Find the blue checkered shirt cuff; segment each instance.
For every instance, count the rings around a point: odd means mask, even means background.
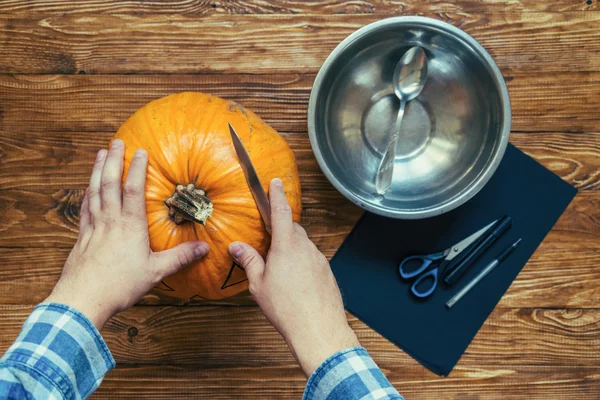
[[[100,384],[104,375],[115,366],[115,362],[99,332],[85,316],[73,308],[58,303],[42,303],[36,307],[26,321],[17,339],[0,360],[0,393],[3,398],[66,399],[79,399],[88,397]]]
[[[403,400],[403,398],[393,387],[363,347],[353,347],[341,351],[331,356],[315,370],[309,379],[303,399],[308,400],[318,399],[323,400],[345,400],[362,399],[366,400],[383,399],[398,399]]]

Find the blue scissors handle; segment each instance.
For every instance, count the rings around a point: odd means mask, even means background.
[[[411,291],[417,298],[424,298],[430,296],[437,287],[439,271],[441,267],[445,262],[428,271],[427,270],[434,261],[442,259],[446,256],[445,252],[433,253],[435,254],[413,256],[405,258],[399,265],[399,271],[402,278],[406,279],[410,279],[420,275],[416,281],[411,286]],[[427,289],[423,291],[418,290],[422,285]],[[431,280],[431,284],[429,285],[424,284],[427,280]],[[411,265],[414,267],[407,271],[407,266]]]
[[[440,259],[444,257],[444,252],[435,253],[435,254],[411,256],[403,259],[399,266],[399,271],[402,278],[406,279],[410,279],[420,274],[428,268],[432,263],[432,262]],[[407,271],[406,267],[410,264],[414,265],[417,264],[417,268],[412,268]]]
[[[433,269],[422,275],[415,281],[411,287],[411,291],[416,297],[423,298],[427,297],[433,293],[437,286],[438,280],[438,274],[439,266]],[[431,279],[433,280],[431,284],[428,289],[422,292],[417,289],[426,279]]]

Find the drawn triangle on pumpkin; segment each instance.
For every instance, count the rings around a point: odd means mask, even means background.
[[[154,288],[163,291],[170,292],[174,291],[174,289],[167,285],[164,281],[160,281],[160,283]]]
[[[201,296],[198,294],[197,294],[193,296],[189,299],[192,300],[206,300],[206,298]]]
[[[237,263],[233,262],[232,266],[226,279],[221,288],[222,290],[229,287],[236,285],[243,282],[247,281],[246,275],[244,271]]]

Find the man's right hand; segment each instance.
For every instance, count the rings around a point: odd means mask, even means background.
[[[272,240],[266,263],[255,249],[244,243],[234,242],[229,247],[230,253],[245,270],[249,280],[249,290],[265,315],[285,339],[306,375],[309,376],[320,364],[337,351],[350,347],[359,345],[356,335],[348,325],[340,292],[327,260],[311,241],[302,227],[292,221],[292,212],[285,196],[283,185],[280,179],[274,179],[270,185]]]

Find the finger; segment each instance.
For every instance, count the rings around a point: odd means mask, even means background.
[[[123,214],[139,219],[145,219],[145,187],[147,164],[147,152],[143,149],[138,149],[133,156],[125,183],[123,187]]]
[[[100,196],[102,171],[106,160],[107,150],[103,149],[98,151],[92,173],[90,179],[88,190],[89,211],[92,216],[98,215],[101,210],[101,201]]]
[[[291,208],[286,198],[282,181],[278,178],[271,180],[269,192],[271,211],[271,221],[273,234],[272,237],[275,242],[280,241],[289,236],[294,232]]]
[[[231,255],[240,267],[244,269],[248,278],[250,285],[253,286],[260,281],[265,269],[265,262],[258,252],[253,247],[241,242],[232,242],[229,247],[229,251]]]
[[[89,189],[86,189],[84,195],[80,209],[79,216],[79,228],[80,232],[88,228],[89,224],[90,224],[91,218],[89,210]]]
[[[173,248],[158,253],[154,253],[153,256],[155,258],[156,266],[162,278],[170,275],[174,273],[193,262],[205,256],[209,252],[210,248],[206,242],[200,241],[189,241],[181,244]]]
[[[123,171],[124,145],[123,141],[119,139],[115,139],[112,143],[111,147],[106,158],[106,161],[102,172],[101,183],[101,192],[102,211],[112,211],[121,210],[121,182]]]

